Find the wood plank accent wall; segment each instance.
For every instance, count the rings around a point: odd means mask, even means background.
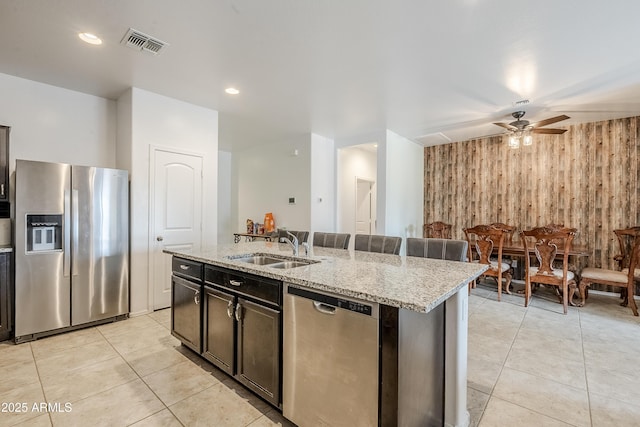
[[[533,146],[508,149],[506,136],[490,137],[424,148],[424,223],[441,221],[452,224],[452,238],[464,239],[462,228],[494,222],[502,222],[526,229],[550,223],[561,223],[578,229],[574,244],[587,246],[592,251],[585,264],[594,267],[615,268],[612,257],[619,252],[613,229],[640,225],[640,117],[571,125],[563,135],[534,135]]]

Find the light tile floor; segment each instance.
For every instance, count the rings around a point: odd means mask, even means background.
[[[471,294],[469,304],[468,406],[474,426],[486,427],[493,426],[640,426],[640,396],[639,375],[636,369],[640,352],[640,318],[633,316],[630,309],[619,305],[620,300],[614,295],[591,292],[584,308],[570,307],[565,316],[553,290],[541,287],[534,295],[529,307],[525,308],[523,295],[502,295],[502,302],[497,302],[496,285],[480,284]]]
[[[0,343],[0,426],[101,426],[291,426],[278,412],[206,362],[183,347],[169,334],[170,310],[163,310],[152,314],[17,345]],[[640,319],[632,316],[630,309],[618,306],[618,298],[591,293],[586,308],[570,307],[566,317],[550,290],[542,288],[525,309],[521,295],[503,295],[502,302],[497,302],[495,286],[481,284],[471,294],[469,304],[468,404],[473,426],[640,426],[640,389],[634,369],[640,349]]]

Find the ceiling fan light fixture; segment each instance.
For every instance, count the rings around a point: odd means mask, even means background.
[[[514,149],[518,149],[520,146],[520,138],[515,133],[509,137],[508,146],[509,148]]]
[[[525,146],[531,146],[533,141],[532,135],[531,134],[529,130],[526,130],[522,139],[522,145]]]

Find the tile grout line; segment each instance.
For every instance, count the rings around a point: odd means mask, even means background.
[[[527,311],[525,311],[525,314],[520,321],[520,325],[518,326],[518,330],[514,336],[509,347],[509,350],[506,355],[503,361],[496,381],[493,385],[489,394],[489,398],[478,420],[477,426],[480,424],[484,416],[487,407],[492,397],[493,397],[495,388],[500,377],[504,369],[504,366],[513,347],[515,340],[520,332],[521,327],[525,317],[526,317]],[[488,296],[484,296],[485,302],[486,302]]]
[[[117,354],[128,367],[133,371],[136,376],[158,400],[165,407],[155,412],[128,425],[130,426],[143,420],[153,416],[161,412],[162,410],[167,409],[180,424],[185,427],[181,420],[177,417],[165,403],[145,381],[129,362],[113,345],[109,339],[98,328],[98,331],[105,340]],[[146,316],[157,323],[159,323],[154,319],[147,315]],[[135,379],[129,382],[137,381]],[[128,318],[122,321],[128,320]]]
[[[542,413],[532,409],[526,407],[514,402],[495,396],[496,399],[502,400],[508,403],[519,407],[542,416],[548,418],[555,420],[564,424],[571,425],[573,426],[573,424],[550,415]],[[528,307],[525,307],[525,312],[518,328],[518,331],[515,335],[511,343],[511,346],[503,363],[499,373],[498,378],[499,379],[503,371],[510,352],[511,352],[514,343],[521,330],[522,326],[531,306],[532,308],[531,302]],[[478,421],[476,425],[480,425],[480,423],[484,416],[486,409],[486,407],[491,399],[495,397],[493,395],[497,381],[496,381],[491,390],[487,404],[483,410]],[[525,373],[531,375],[527,372],[514,369],[514,370]],[[483,299],[488,300],[488,296],[484,296]],[[478,391],[480,390],[474,389]]]
[[[44,400],[44,401],[48,403],[48,400],[43,386],[42,381],[40,374],[40,369],[39,371],[38,365],[31,342],[28,343],[33,360],[34,365],[37,373],[38,379]],[[50,423],[53,427],[53,420],[50,412],[48,410],[47,413],[49,420]],[[32,418],[34,419],[37,417],[35,416]]]
[[[228,380],[232,380],[232,378],[227,378],[223,381],[218,379],[218,383],[212,385],[203,389],[176,402],[171,405],[172,406],[191,398],[196,395],[204,391],[224,383]],[[261,415],[247,424],[245,427],[248,427],[252,424],[256,423],[266,415],[272,408],[267,411],[263,413],[259,411]],[[169,407],[165,405],[172,415],[184,426],[184,425],[174,412]],[[159,324],[164,327],[158,320],[152,317],[147,314],[151,319],[155,321]],[[189,358],[184,362],[196,363],[194,361]],[[142,377],[139,378],[150,388],[147,384]],[[201,367],[197,362],[195,366]],[[214,369],[218,369],[217,367],[213,366]],[[171,332],[169,327],[169,333]],[[162,400],[158,396],[158,399]]]
[[[582,354],[584,369],[585,383],[587,395],[587,400],[589,411],[590,425],[593,426],[593,417],[591,403],[591,394],[589,390],[589,380],[586,367],[587,367],[584,345],[584,339],[582,327],[583,327],[582,322],[582,314],[579,310],[578,315],[580,330],[580,337]]]

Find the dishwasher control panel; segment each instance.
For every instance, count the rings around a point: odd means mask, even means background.
[[[372,306],[368,304],[359,301],[351,300],[340,297],[318,293],[304,289],[289,287],[288,289],[288,293],[305,298],[328,305],[347,310],[370,316],[372,315]]]

